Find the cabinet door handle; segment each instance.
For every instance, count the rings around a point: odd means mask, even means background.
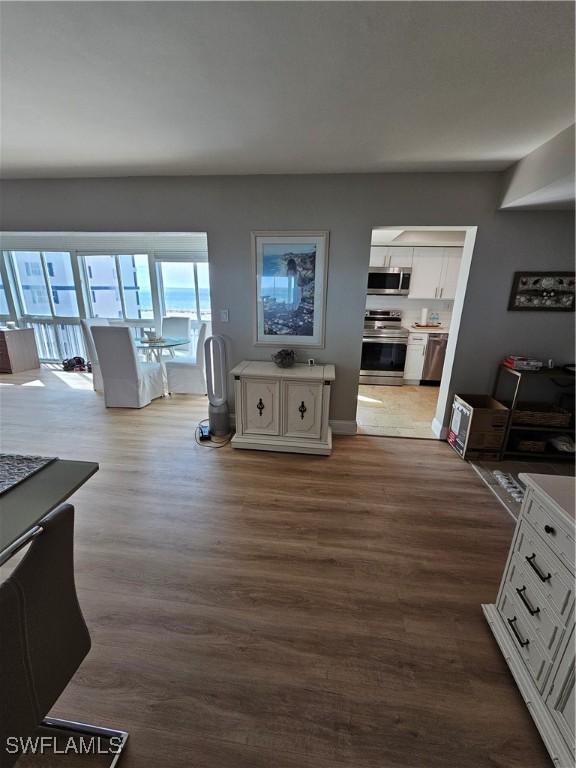
[[[256,406],[259,412],[259,415],[262,416],[263,411],[265,407],[264,402],[263,404],[262,398],[260,398]]]
[[[529,602],[525,595],[526,587],[525,585],[521,588],[516,588],[517,593],[527,610],[531,616],[537,615],[540,611],[540,607],[533,608]]]
[[[555,535],[556,532],[554,527],[547,524],[544,527],[544,529],[546,533],[551,535]]]
[[[544,575],[540,569],[536,564],[535,560],[536,554],[534,553],[530,556],[526,556],[525,558],[531,567],[536,573],[541,581],[545,582],[551,579],[551,573]]]
[[[517,620],[516,616],[512,619],[507,619],[508,624],[509,622],[510,627],[518,642],[521,647],[525,647],[529,645],[529,639],[523,640],[518,631],[515,624]]]
[[[300,413],[302,421],[303,419],[304,421],[304,414],[306,413],[307,409],[305,405],[304,401],[302,401],[300,406],[299,406],[298,410]]]

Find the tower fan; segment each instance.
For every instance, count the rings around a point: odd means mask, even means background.
[[[229,415],[227,399],[227,372],[225,339],[221,336],[210,336],[205,341],[204,348],[208,398],[209,402],[208,417],[210,434],[219,437],[227,436],[230,432]]]

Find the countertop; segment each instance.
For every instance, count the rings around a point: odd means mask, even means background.
[[[521,473],[518,478],[528,486],[531,487],[546,498],[569,521],[574,525],[575,513],[575,482],[574,477],[568,476],[547,475],[539,474],[527,474]]]
[[[436,333],[445,334],[449,333],[449,328],[445,326],[441,326],[436,328],[416,328],[412,326],[402,326],[404,330],[406,330],[410,333],[427,334],[427,335]]]

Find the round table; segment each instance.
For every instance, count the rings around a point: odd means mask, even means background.
[[[162,362],[162,352],[166,349],[171,350],[176,347],[186,345],[190,343],[190,339],[182,337],[165,337],[151,341],[140,340],[136,341],[136,347],[141,350],[146,350],[153,354],[158,362]]]

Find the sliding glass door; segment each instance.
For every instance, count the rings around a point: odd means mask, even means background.
[[[158,262],[159,267],[158,276],[162,313],[166,316],[191,316],[193,320],[211,322],[211,316],[209,275],[207,262],[177,261],[166,261],[162,260]]]

